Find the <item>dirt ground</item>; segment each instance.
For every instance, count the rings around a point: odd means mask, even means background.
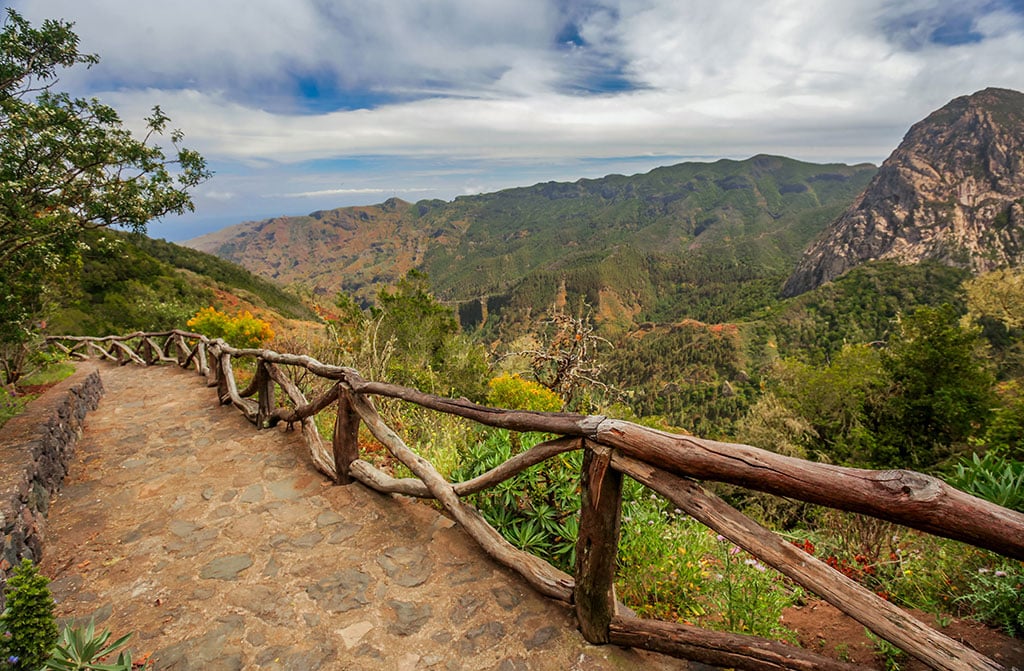
[[[865,627],[824,601],[812,601],[803,607],[787,609],[783,616],[784,623],[798,633],[801,646],[827,656],[861,665],[867,668],[885,669],[884,661],[879,657],[874,642],[866,636]],[[1024,670],[1024,640],[1009,637],[999,631],[970,620],[952,619],[946,627],[939,627],[934,616],[915,611],[911,613],[922,622],[938,629],[946,635],[984,654],[1009,669],[1016,668]],[[909,658],[902,661],[900,667],[902,671],[927,671],[928,667],[920,662]]]

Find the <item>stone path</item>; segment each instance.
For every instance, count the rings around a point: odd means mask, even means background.
[[[251,669],[530,670],[690,669],[686,662],[638,651],[588,645],[579,635],[571,611],[534,593],[522,579],[489,559],[455,524],[424,503],[382,496],[359,485],[333,487],[309,464],[299,435],[279,429],[258,432],[232,408],[215,406],[215,394],[198,375],[171,367],[148,368],[100,366],[106,393],[99,409],[89,416],[71,473],[51,509],[42,570],[50,578],[60,617],[94,621],[115,633],[136,632],[129,644],[136,656],[150,652],[154,669],[182,671]]]

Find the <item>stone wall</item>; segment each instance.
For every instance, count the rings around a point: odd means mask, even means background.
[[[96,408],[103,393],[102,383],[95,365],[82,363],[73,375],[47,391],[39,398],[30,403],[25,413],[12,419],[0,429],[0,525],[3,546],[0,555],[0,610],[4,602],[2,588],[13,569],[24,557],[36,561],[40,558],[45,538],[46,517],[51,499],[59,489],[69,467],[87,412]]]

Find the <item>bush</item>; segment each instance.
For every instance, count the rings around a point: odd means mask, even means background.
[[[187,326],[197,332],[210,338],[222,338],[231,346],[242,349],[260,347],[275,337],[274,332],[269,323],[256,317],[246,310],[239,312],[233,317],[212,307],[202,309],[187,322]]]
[[[8,668],[16,670],[35,671],[45,662],[58,639],[58,635],[54,612],[54,603],[48,587],[49,579],[39,574],[31,559],[23,559],[7,583],[6,608],[0,616],[0,661],[0,668]]]
[[[504,374],[489,381],[488,386],[487,403],[496,407],[517,410],[523,410],[547,412],[556,412],[561,410],[563,406],[563,401],[557,394],[539,383],[524,379],[516,374]]]
[[[977,618],[991,625],[1000,627],[1010,636],[1024,636],[1024,569],[1019,562],[1002,561],[993,567],[984,567],[979,569],[972,579],[967,592],[957,600],[969,605]]]

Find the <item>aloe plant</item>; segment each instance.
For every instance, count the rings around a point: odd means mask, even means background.
[[[107,629],[97,634],[92,621],[83,629],[79,628],[65,627],[48,661],[44,664],[43,669],[47,671],[132,671],[133,666],[130,651],[124,650],[119,653],[116,662],[107,664],[104,660],[126,644],[132,634],[120,637],[112,643],[108,643],[112,633]]]

